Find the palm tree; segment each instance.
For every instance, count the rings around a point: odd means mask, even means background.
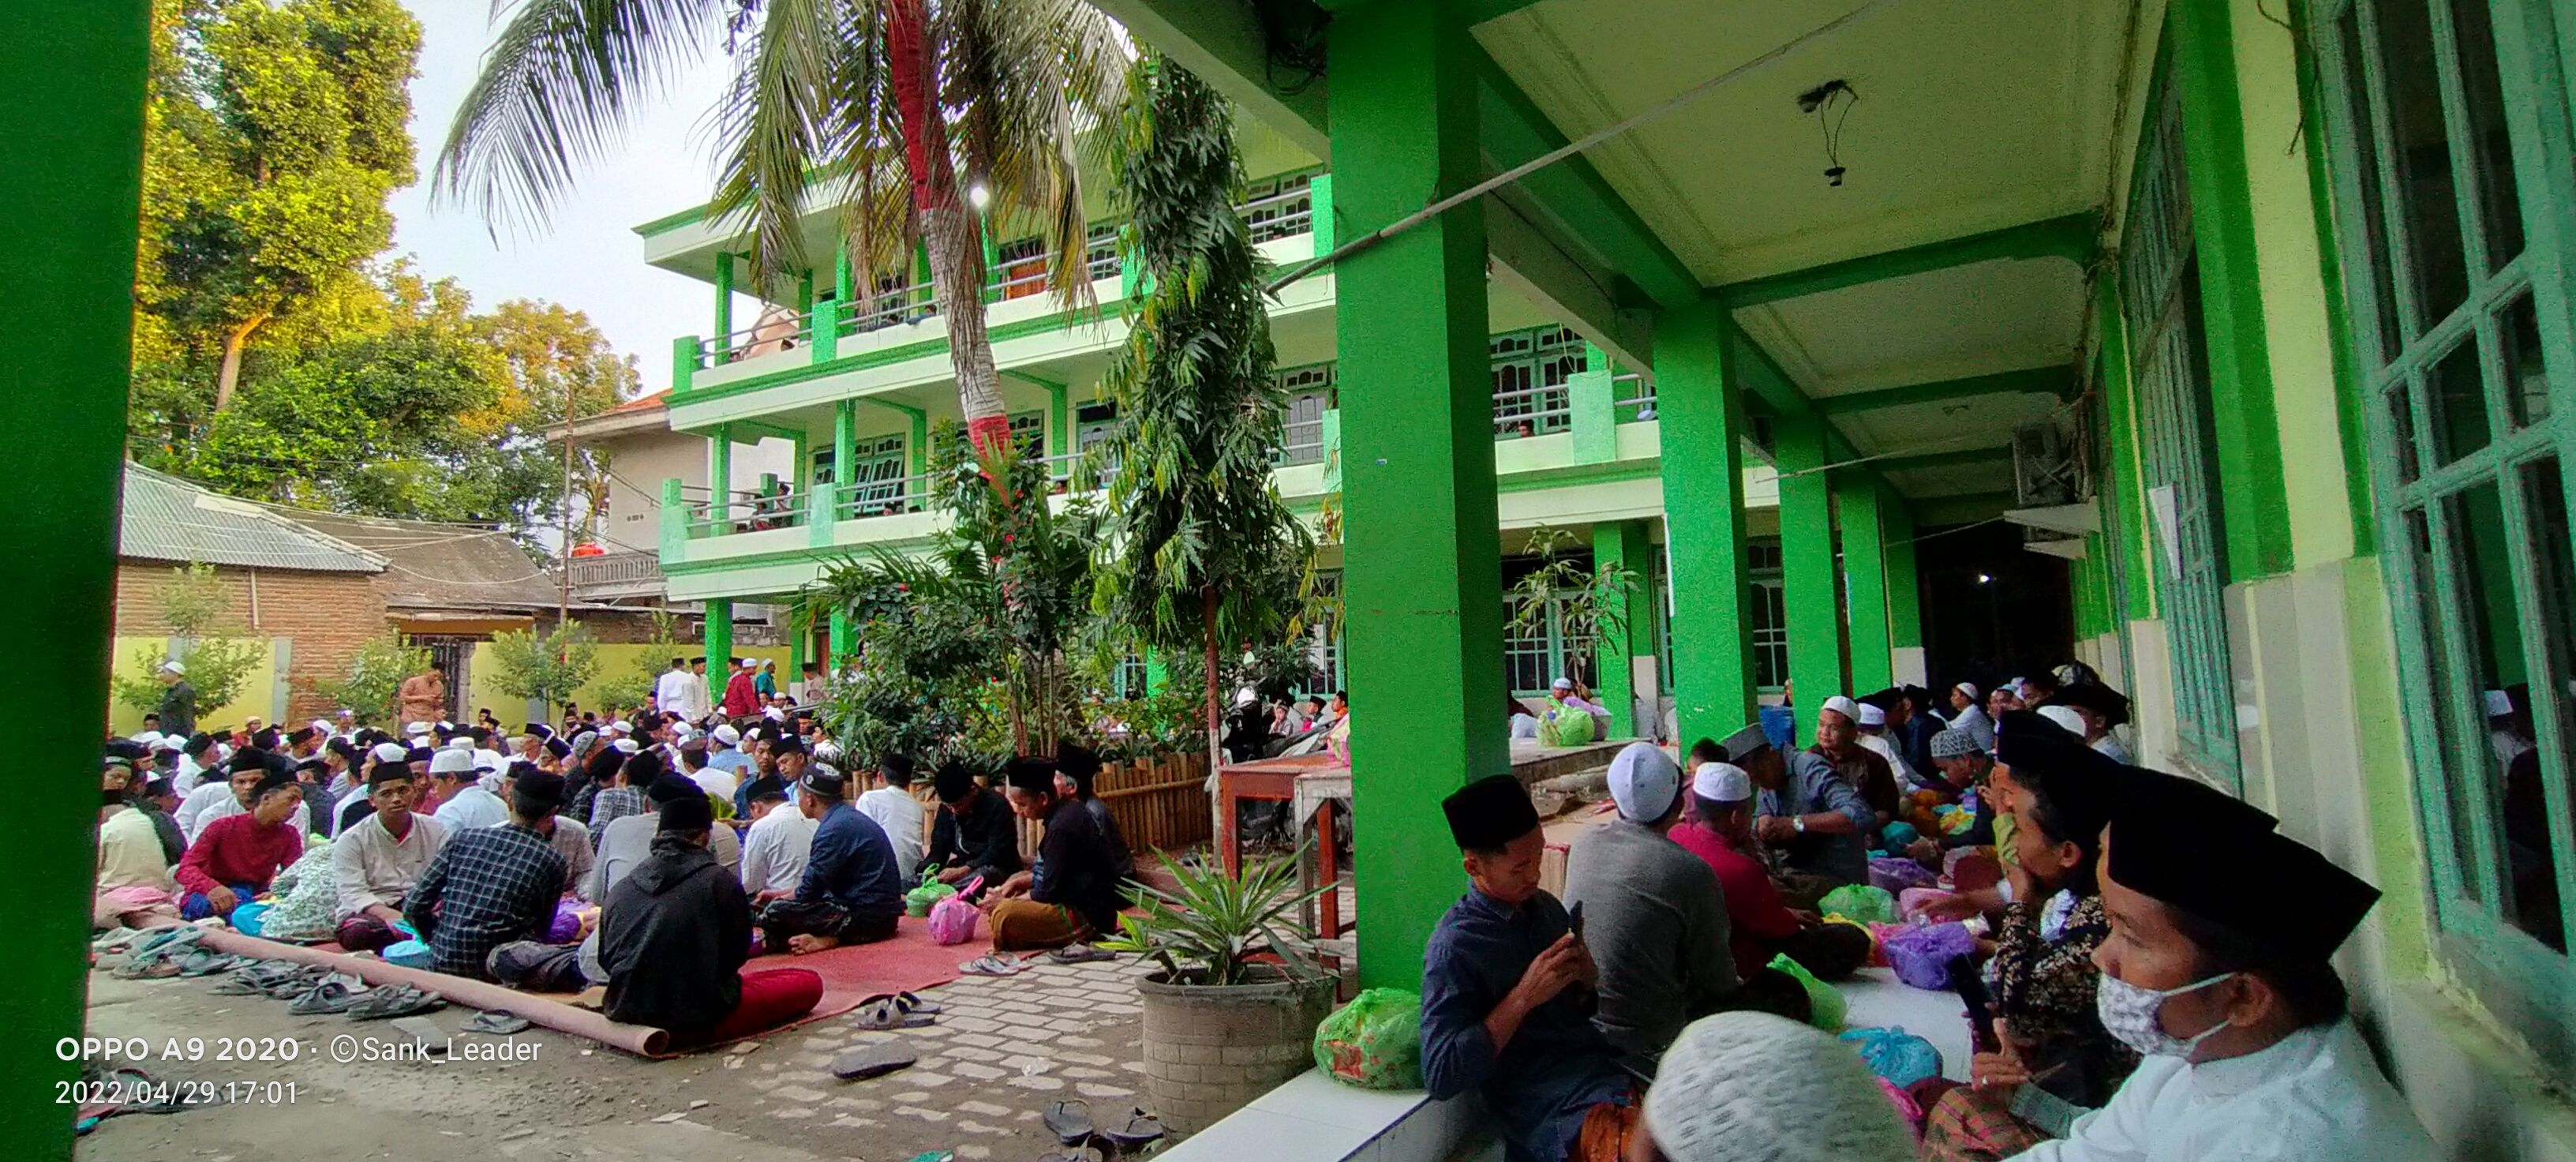
[[[986,275],[979,208],[1004,227],[1032,230],[1044,241],[1054,293],[1069,305],[1089,305],[1080,168],[1091,147],[1081,128],[1113,117],[1129,55],[1121,30],[1081,0],[501,0],[502,29],[440,152],[433,181],[441,195],[473,198],[489,220],[541,221],[581,168],[611,150],[639,103],[659,93],[679,67],[719,45],[737,61],[736,77],[712,114],[724,152],[710,220],[742,215],[749,227],[751,286],[765,289],[812,268],[798,221],[811,196],[840,206],[835,229],[869,288],[877,271],[901,270],[917,240],[928,254],[934,303],[947,328],[971,445],[988,460],[1007,443],[1007,424],[981,306]],[[983,190],[988,206],[969,206],[966,191]]]

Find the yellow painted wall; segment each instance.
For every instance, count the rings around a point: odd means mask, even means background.
[[[641,659],[649,659],[656,673],[666,669],[670,653],[651,643],[632,644],[603,644],[596,647],[600,663],[596,677],[577,691],[573,700],[586,710],[604,709],[604,686],[630,673]],[[487,706],[507,725],[515,726],[525,719],[525,700],[505,695],[496,686],[488,659],[489,643],[478,643],[469,662],[469,714]],[[788,646],[736,648],[736,654],[776,662],[781,685],[793,682]],[[710,672],[712,693],[720,699],[722,678]],[[692,644],[679,647],[682,655],[694,655],[700,648]]]
[[[275,724],[284,710],[279,694],[280,652],[288,647],[284,639],[269,639],[265,664],[259,667],[245,680],[241,694],[232,702],[222,707],[201,707],[198,720],[201,729],[238,726],[254,715]],[[167,637],[156,635],[120,636],[112,640],[112,672],[119,678],[149,679],[166,654]],[[110,700],[109,727],[116,735],[129,736],[141,730],[143,710]]]

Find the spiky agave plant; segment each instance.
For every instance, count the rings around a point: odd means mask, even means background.
[[[1314,979],[1323,973],[1305,947],[1314,934],[1293,915],[1335,885],[1298,891],[1298,871],[1313,844],[1311,840],[1294,854],[1251,861],[1239,877],[1213,867],[1194,869],[1158,852],[1158,860],[1178,885],[1171,891],[1132,881],[1126,895],[1144,914],[1122,913],[1118,938],[1101,942],[1102,947],[1144,955],[1163,965],[1169,983],[1221,986],[1245,983],[1257,955],[1270,954],[1293,979]]]

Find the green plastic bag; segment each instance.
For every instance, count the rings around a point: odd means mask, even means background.
[[[1769,968],[1788,974],[1798,980],[1807,993],[1811,1007],[1810,1024],[1828,1033],[1839,1033],[1843,1029],[1847,1014],[1846,999],[1832,986],[1818,980],[1796,961],[1784,953],[1776,955],[1769,963]]]
[[[1539,730],[1539,740],[1542,745],[1550,747],[1570,747],[1587,745],[1594,741],[1595,720],[1587,713],[1561,708],[1551,710],[1541,723]]]
[[[1819,900],[1819,912],[1838,915],[1863,923],[1894,923],[1897,918],[1896,900],[1887,890],[1872,885],[1853,884],[1831,890]]]
[[[939,882],[935,870],[923,873],[922,882],[905,893],[906,914],[915,918],[926,917],[931,907],[940,900],[956,894],[958,890],[952,885]]]
[[[1387,988],[1367,989],[1320,1023],[1311,1047],[1316,1066],[1337,1081],[1367,1090],[1410,1090],[1422,1088],[1420,1061],[1420,997],[1416,992]]]

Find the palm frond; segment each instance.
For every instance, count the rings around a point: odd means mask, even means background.
[[[717,125],[720,138],[733,143],[721,165],[708,216],[720,220],[741,214],[751,230],[750,257],[754,286],[765,290],[781,279],[812,269],[802,234],[801,219],[812,176],[824,153],[823,135],[836,99],[836,39],[848,23],[846,10],[862,0],[769,0],[758,34],[719,107]]]
[[[495,19],[508,15],[442,146],[431,177],[435,196],[466,198],[489,221],[540,225],[579,170],[601,159],[616,145],[637,106],[666,92],[677,75],[716,42],[726,27],[728,0],[510,0],[514,8],[495,6]]]

